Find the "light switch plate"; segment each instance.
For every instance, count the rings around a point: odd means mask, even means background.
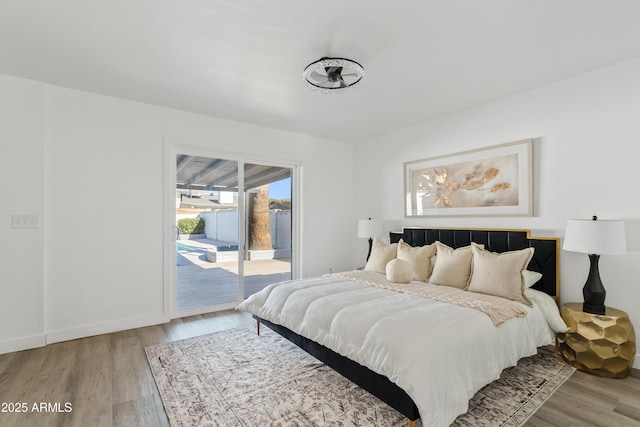
[[[12,228],[17,229],[31,229],[38,228],[38,220],[37,215],[12,215]]]

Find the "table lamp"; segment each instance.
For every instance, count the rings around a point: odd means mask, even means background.
[[[588,277],[583,289],[584,302],[583,307],[584,312],[604,315],[606,310],[605,303],[606,292],[600,277],[598,265],[600,255],[626,254],[626,243],[624,222],[620,220],[600,220],[594,215],[591,220],[584,220],[576,219],[568,220],[563,245],[563,250],[588,254],[590,261],[590,269]]]
[[[369,249],[368,254],[366,259],[368,260],[370,256],[372,248],[373,238],[381,236],[383,233],[383,224],[381,220],[373,220],[370,218],[367,220],[358,220],[358,227],[357,236],[360,238],[369,238]]]

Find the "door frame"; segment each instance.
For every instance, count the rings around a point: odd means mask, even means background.
[[[181,154],[203,157],[224,159],[238,162],[238,180],[239,188],[244,188],[244,165],[248,163],[287,168],[291,168],[291,196],[292,200],[291,273],[292,280],[301,277],[301,252],[300,248],[301,238],[300,232],[301,228],[301,164],[298,160],[293,162],[262,156],[255,156],[244,153],[209,149],[198,146],[180,144],[166,138],[164,138],[164,174],[163,191],[164,195],[163,236],[164,255],[163,300],[163,316],[166,322],[176,318],[235,308],[244,298],[244,256],[238,256],[239,294],[239,301],[211,306],[200,307],[192,310],[177,312],[176,307],[176,287],[177,283],[176,256],[175,243],[177,239],[176,224],[175,192],[176,186],[176,155]],[[238,238],[242,245],[242,253],[246,251],[245,242],[246,223],[244,192],[238,191]]]

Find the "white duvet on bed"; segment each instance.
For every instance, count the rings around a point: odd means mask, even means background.
[[[486,314],[472,309],[435,301],[408,294],[403,294],[335,277],[319,277],[271,285],[248,298],[238,308],[280,325],[321,344],[387,377],[407,392],[417,406],[425,426],[449,426],[457,416],[467,411],[469,399],[481,388],[499,377],[502,370],[517,363],[520,358],[536,354],[537,347],[553,343],[555,333],[566,329],[552,298],[538,291],[526,290],[533,303],[533,308],[526,307],[528,314],[524,317],[514,317],[496,327]]]

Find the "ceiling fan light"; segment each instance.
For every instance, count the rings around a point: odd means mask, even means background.
[[[343,93],[351,90],[360,84],[364,76],[364,69],[359,63],[345,58],[334,58],[324,57],[306,66],[303,72],[303,78],[308,87],[313,91],[326,94],[330,94]],[[322,81],[318,80],[318,75],[327,79]]]

